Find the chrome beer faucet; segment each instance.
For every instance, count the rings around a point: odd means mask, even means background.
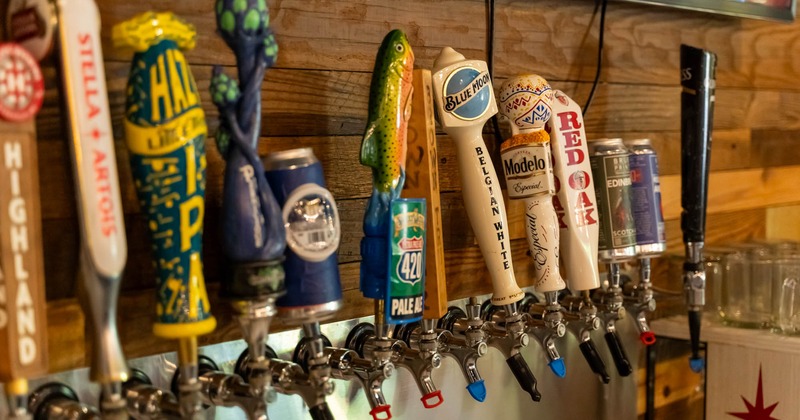
[[[396,326],[395,337],[400,338],[395,343],[395,351],[399,357],[395,360],[396,364],[409,370],[412,374],[422,395],[421,400],[425,408],[435,408],[443,403],[442,392],[438,390],[431,377],[432,370],[440,368],[442,359],[439,350],[440,346],[439,339],[441,332],[437,332],[435,328],[436,321],[432,319],[424,319],[420,322]]]
[[[526,317],[527,325],[527,332],[537,338],[543,349],[547,358],[550,369],[558,377],[562,378],[566,376],[566,366],[556,346],[556,340],[563,337],[567,331],[563,311],[558,299],[559,292],[544,292],[546,303],[540,304],[532,294],[528,294],[520,303],[520,311],[530,316]]]
[[[450,307],[444,317],[439,320],[436,331],[439,335],[438,340],[440,345],[439,352],[455,359],[460,365],[468,384],[466,388],[471,396],[479,402],[483,402],[487,394],[485,384],[477,367],[477,359],[485,355],[488,350],[485,333],[482,328],[483,321],[480,317],[480,310],[470,316],[458,307]],[[460,331],[456,331],[457,325]]]
[[[610,377],[602,360],[591,336],[592,331],[598,331],[601,327],[601,321],[597,314],[598,310],[589,296],[589,292],[585,291],[579,296],[566,296],[561,299],[561,304],[564,309],[564,318],[567,322],[567,329],[573,332],[580,343],[579,347],[590,368],[598,377],[602,382],[606,384],[610,382]]]

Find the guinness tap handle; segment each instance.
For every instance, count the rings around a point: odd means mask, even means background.
[[[682,89],[681,98],[682,186],[682,206],[681,223],[686,251],[686,257],[684,265],[684,289],[687,305],[692,353],[690,364],[693,371],[700,372],[705,365],[699,354],[699,344],[702,309],[705,303],[705,273],[702,265],[707,201],[708,181],[714,101],[716,57],[713,53],[685,45],[681,45],[681,81]]]
[[[716,56],[711,52],[685,45],[681,45],[681,107],[682,192],[681,202],[682,206],[681,225],[685,243],[704,242],[708,182],[715,87],[715,76]]]

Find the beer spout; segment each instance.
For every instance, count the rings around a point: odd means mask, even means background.
[[[617,333],[616,323],[625,317],[626,311],[623,305],[624,299],[620,283],[620,279],[619,264],[612,263],[607,265],[609,280],[609,286],[608,291],[596,293],[600,300],[599,302],[601,310],[600,315],[604,322],[606,331],[604,337],[618,372],[620,376],[629,376],[632,372],[632,367],[622,342]]]
[[[541,401],[541,395],[537,388],[537,381],[535,377],[520,352],[521,348],[526,347],[530,340],[526,331],[528,327],[526,320],[527,315],[518,310],[518,305],[514,303],[500,308],[487,303],[484,307],[483,316],[484,321],[482,328],[486,335],[487,345],[496,348],[504,355],[507,363],[521,388],[530,395],[532,400],[536,402]],[[475,298],[470,298],[470,302],[467,306],[467,313],[480,313],[481,309]]]
[[[545,292],[546,303],[542,304],[535,301],[535,297],[531,294],[526,294],[526,298],[520,304],[521,311],[527,314],[527,332],[536,337],[543,349],[551,371],[560,378],[566,377],[566,366],[556,346],[556,340],[564,336],[566,332],[566,328],[563,311],[558,300],[558,292]]]
[[[30,396],[28,402],[28,411],[31,413],[33,420],[99,420],[104,418],[99,410],[94,407],[80,402],[74,390],[65,384],[56,382],[51,382],[38,387]]]
[[[564,309],[564,317],[567,322],[567,329],[573,332],[580,343],[579,347],[590,368],[598,377],[603,383],[608,384],[611,378],[607,372],[605,364],[598,351],[591,336],[591,332],[600,329],[602,323],[600,319],[597,315],[597,308],[589,296],[589,291],[584,291],[581,296],[567,296],[561,299],[561,304]]]
[[[484,402],[488,391],[477,367],[477,360],[486,354],[488,348],[485,334],[482,328],[483,320],[479,317],[468,317],[464,311],[457,307],[450,307],[446,313],[439,321],[436,329],[439,333],[440,353],[453,358],[458,362],[468,384],[466,389],[475,401]]]
[[[131,375],[129,379],[122,384],[122,391],[130,418],[137,420],[146,420],[181,419],[180,405],[173,393],[153,386],[149,378],[143,371],[136,369],[131,369]]]
[[[413,375],[422,395],[421,402],[425,408],[436,408],[444,402],[441,391],[437,389],[431,377],[432,370],[440,368],[442,359],[439,350],[439,339],[440,333],[435,330],[435,320],[423,319],[421,323],[414,323],[399,325],[395,328],[395,337],[399,339],[395,344],[395,349],[398,357],[395,363],[399,366],[408,369]]]

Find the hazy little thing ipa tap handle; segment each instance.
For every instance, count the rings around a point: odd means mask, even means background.
[[[445,47],[434,62],[433,77],[434,95],[440,124],[455,141],[466,210],[493,282],[492,305],[508,305],[520,301],[524,296],[515,279],[511,255],[510,242],[507,229],[508,222],[499,182],[488,150],[482,136],[482,129],[486,121],[498,112],[486,62],[476,60],[468,60],[450,47]]]
[[[99,12],[93,0],[57,0],[58,32],[62,80],[69,118],[68,128],[82,239],[81,259],[85,290],[89,299],[89,319],[95,335],[90,376],[95,382],[114,387],[128,378],[128,368],[121,349],[116,327],[116,309],[120,283],[127,256],[127,247],[105,78],[99,30],[100,26]]]
[[[711,145],[711,134],[713,123],[713,112],[715,97],[715,79],[716,55],[708,51],[681,44],[681,83],[682,87],[681,100],[682,195],[681,200],[682,207],[681,224],[686,252],[686,259],[684,265],[684,288],[687,302],[692,354],[690,361],[691,368],[697,372],[703,371],[704,363],[699,353],[700,328],[702,309],[705,303],[705,274],[703,264],[703,254]]]
[[[114,26],[113,39],[116,47],[129,47],[135,50],[127,88],[126,117],[124,125],[134,178],[142,210],[146,215],[155,254],[157,278],[157,321],[153,331],[159,337],[194,341],[197,336],[211,332],[215,327],[205,286],[202,262],[202,242],[206,169],[205,142],[207,130],[198,91],[182,50],[195,47],[194,28],[169,13],[147,12]]]
[[[0,101],[0,290],[5,298],[0,307],[0,380],[4,385],[9,418],[17,419],[27,418],[28,379],[47,374],[47,349],[46,310],[38,172],[34,117],[41,107],[44,94],[44,81],[37,62],[24,48],[16,44],[0,44],[0,69],[14,68],[16,77],[6,72],[0,76],[0,84],[6,93]],[[17,83],[16,76],[29,81],[28,87]]]

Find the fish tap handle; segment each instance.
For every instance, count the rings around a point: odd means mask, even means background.
[[[530,395],[532,400],[538,403],[541,399],[541,395],[537,388],[537,381],[531,370],[521,354],[518,353],[506,359],[506,361],[521,388]]]
[[[600,379],[604,384],[608,384],[610,381],[610,377],[606,369],[606,367],[592,339],[580,343],[579,347],[590,368]]]
[[[629,376],[633,370],[621,340],[615,331],[609,331],[604,336],[615,365],[620,376]]]
[[[708,185],[715,92],[715,77],[716,55],[708,51],[686,45],[681,45],[680,53],[681,69],[681,145],[682,203],[681,225],[685,243],[696,243],[704,241]]]
[[[326,401],[322,403],[317,405],[309,409],[309,413],[313,420],[335,420],[335,419]]]

